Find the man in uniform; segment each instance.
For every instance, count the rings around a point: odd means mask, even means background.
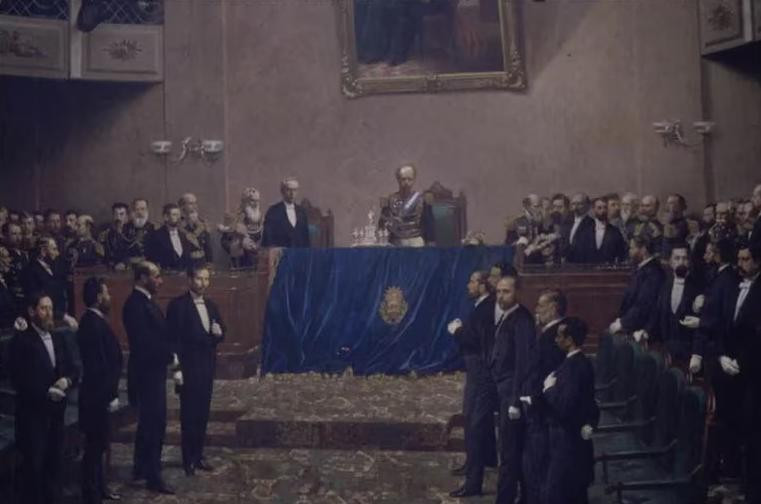
[[[150,236],[155,230],[154,224],[149,221],[149,210],[148,201],[143,198],[135,198],[132,203],[132,212],[130,221],[126,224],[124,233],[129,243],[128,252],[128,262],[135,263],[145,260],[146,253],[145,250]]]
[[[124,229],[128,219],[128,207],[125,203],[117,202],[112,205],[112,223],[100,233],[99,240],[104,247],[106,260],[110,266],[118,270],[122,270],[126,268],[127,254],[129,243],[124,233]]]
[[[399,190],[388,197],[381,200],[381,217],[379,223],[379,227],[385,226],[389,232],[389,241],[392,245],[406,247],[422,247],[435,241],[433,235],[433,217],[431,207],[425,200],[424,193],[412,190],[416,179],[416,169],[412,164],[402,165],[397,171],[396,176]]]
[[[213,253],[211,243],[211,237],[206,222],[200,217],[196,195],[188,192],[182,195],[178,202],[182,215],[182,222],[181,227],[185,232],[193,248],[190,252],[190,256],[191,260],[194,265],[203,265],[213,262]]]

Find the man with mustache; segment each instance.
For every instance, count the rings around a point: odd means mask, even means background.
[[[132,203],[132,212],[130,221],[126,224],[124,233],[129,243],[128,252],[128,259],[130,263],[135,263],[145,260],[145,249],[150,236],[155,230],[155,226],[149,219],[149,208],[148,201],[144,198],[135,198]]]

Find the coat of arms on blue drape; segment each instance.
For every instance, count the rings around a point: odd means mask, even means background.
[[[505,247],[466,247],[462,248],[409,248],[285,249],[279,263],[266,310],[262,363],[262,372],[342,372],[350,366],[356,374],[387,373],[430,373],[459,369],[462,364],[457,345],[447,330],[447,323],[457,317],[464,318],[472,307],[472,300],[467,299],[465,287],[471,272],[481,269],[488,270],[495,262],[512,262],[513,250]]]

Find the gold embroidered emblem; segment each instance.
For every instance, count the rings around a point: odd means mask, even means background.
[[[398,287],[390,287],[385,290],[384,298],[379,309],[379,315],[387,325],[397,325],[406,315],[408,308],[408,304],[405,299],[402,289]]]

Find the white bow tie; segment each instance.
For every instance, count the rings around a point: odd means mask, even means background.
[[[685,279],[681,278],[675,278],[674,281],[674,285],[684,285],[685,283]]]
[[[739,288],[742,290],[748,290],[750,287],[752,283],[753,282],[749,279],[745,279],[747,280],[744,280],[740,283]]]

